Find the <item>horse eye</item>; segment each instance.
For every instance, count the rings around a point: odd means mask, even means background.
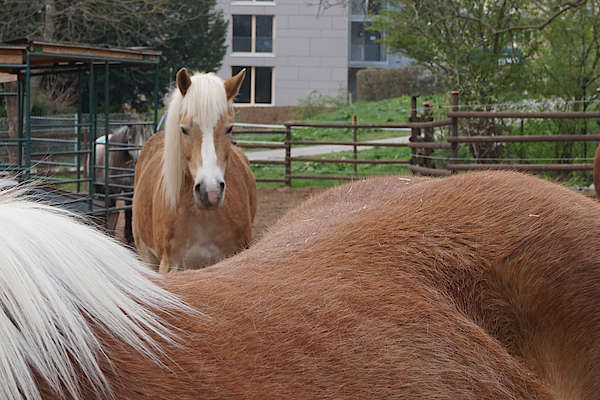
[[[233,126],[230,126],[226,131],[226,135],[230,135],[231,136],[233,132]]]
[[[188,136],[189,136],[189,132],[187,128],[183,126],[181,126],[181,131],[183,135]]]

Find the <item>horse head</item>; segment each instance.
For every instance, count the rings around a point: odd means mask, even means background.
[[[239,91],[245,76],[245,70],[225,81],[211,73],[197,73],[192,76],[189,75],[187,69],[183,68],[176,75],[177,88],[172,94],[168,112],[165,135],[165,143],[163,163],[163,176],[165,184],[165,192],[167,199],[171,199],[171,204],[175,204],[183,183],[183,174],[189,175],[193,183],[191,187],[193,197],[197,206],[207,209],[216,209],[224,202],[226,188],[225,173],[232,144],[232,132],[233,114],[232,101]]]
[[[139,155],[140,150],[148,139],[150,135],[149,136],[149,131],[145,126],[137,125],[127,125],[126,137],[128,148],[128,153],[135,164]]]

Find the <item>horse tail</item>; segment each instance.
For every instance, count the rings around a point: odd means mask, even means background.
[[[600,201],[600,143],[597,147],[595,154],[593,165],[593,181],[596,194],[596,196]]]
[[[99,398],[114,398],[109,384],[100,366],[99,358],[106,357],[98,331],[132,347],[136,351],[158,363],[164,355],[161,343],[176,343],[177,337],[173,329],[155,312],[175,313],[191,311],[183,302],[154,283],[160,277],[140,263],[133,253],[71,215],[66,211],[23,199],[20,189],[0,193],[0,313],[0,336],[3,342],[0,351],[0,398],[11,399],[42,400],[38,379],[45,381],[48,387],[62,397],[80,398],[83,379]]]

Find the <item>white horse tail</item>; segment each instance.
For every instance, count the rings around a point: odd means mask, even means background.
[[[190,313],[191,309],[183,304],[180,300],[151,281],[160,279],[158,275],[145,268],[131,252],[96,230],[75,219],[66,211],[25,200],[14,190],[0,195],[0,399],[43,400],[34,377],[40,377],[61,396],[80,397],[81,385],[76,371],[82,371],[100,398],[113,398],[110,386],[102,372],[97,357],[104,352],[94,330],[102,330],[158,363],[163,355],[160,344],[147,334],[152,331],[162,340],[172,343],[177,337],[154,311]]]

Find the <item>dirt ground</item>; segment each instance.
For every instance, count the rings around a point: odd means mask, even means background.
[[[260,238],[266,230],[290,209],[298,205],[312,195],[318,193],[324,189],[319,187],[309,188],[268,187],[259,187],[257,190],[257,212],[254,223],[253,235],[255,240]],[[123,241],[124,217],[123,212],[121,213],[117,227],[117,237]]]
[[[257,212],[254,224],[254,235],[255,239],[259,239],[263,235],[267,228],[274,223],[290,209],[298,205],[312,195],[320,192],[325,189],[319,187],[307,188],[271,187],[259,187],[257,194]]]

